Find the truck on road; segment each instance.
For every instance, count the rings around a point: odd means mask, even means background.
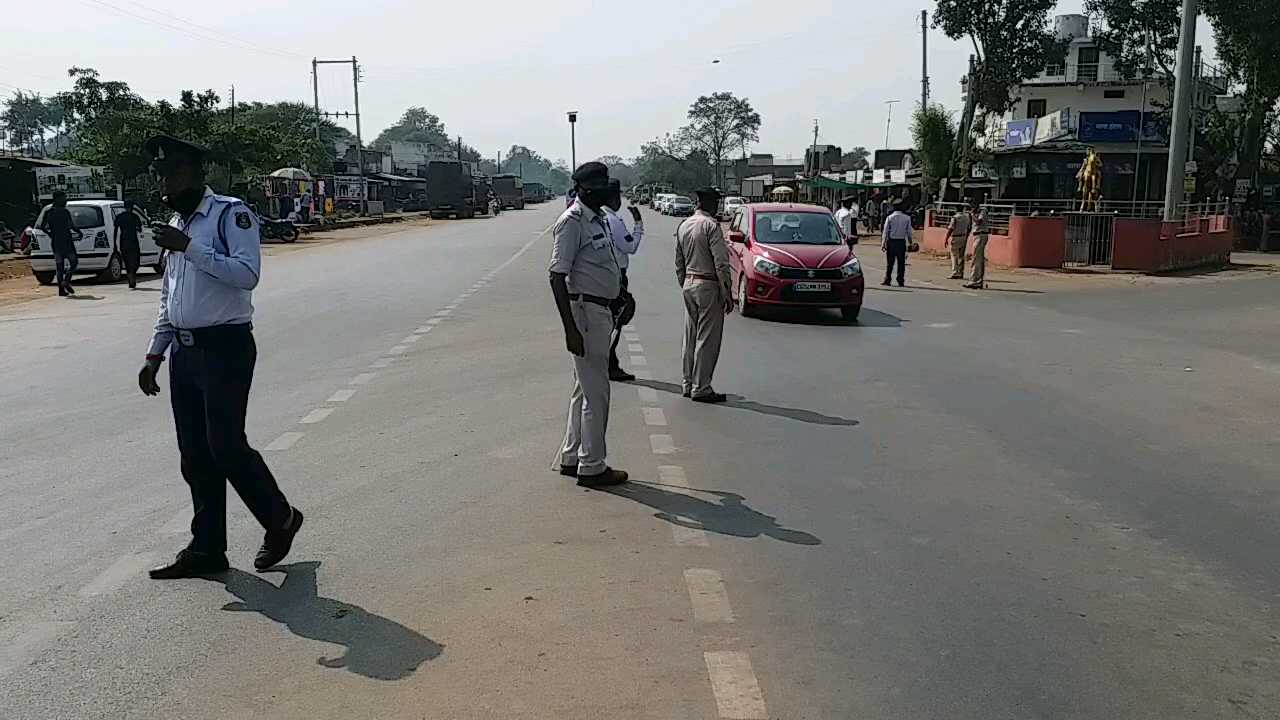
[[[523,180],[516,174],[496,174],[491,177],[491,185],[503,209],[524,209],[525,201],[523,191]]]
[[[524,198],[527,203],[542,203],[548,201],[548,193],[545,185],[539,182],[525,182],[523,186],[523,194]]]
[[[426,190],[427,206],[432,219],[441,219],[453,216],[463,219],[471,219],[475,213],[473,202],[473,183],[470,164],[457,160],[430,160],[426,170]]]

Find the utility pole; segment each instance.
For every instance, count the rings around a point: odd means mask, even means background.
[[[921,104],[921,110],[927,109],[929,100],[929,83],[927,53],[927,37],[928,33],[927,16],[927,10],[921,10],[921,17],[922,45],[922,74],[921,81],[922,85]]]
[[[1148,78],[1148,74],[1144,68],[1144,74],[1142,98],[1140,112],[1135,156],[1134,179],[1133,196],[1134,210],[1137,210],[1136,205],[1138,198],[1138,185],[1141,172],[1143,129],[1145,125],[1145,112],[1147,103],[1148,87],[1149,82]],[[1148,181],[1148,195],[1149,193],[1149,179]],[[1144,195],[1144,201],[1147,195]]]
[[[230,89],[230,98],[231,120],[231,125],[235,127],[235,114],[236,108],[235,91],[235,87],[233,84]]]
[[[819,123],[818,119],[814,119],[814,131],[813,142],[811,150],[811,157],[812,175],[816,177],[819,173],[819,164],[817,154],[817,143],[819,132]]]
[[[1198,0],[1182,0],[1181,31],[1179,37],[1173,112],[1168,166],[1166,172],[1166,182],[1163,217],[1165,222],[1173,222],[1177,217],[1179,208],[1184,197],[1183,185],[1187,155],[1193,87],[1193,61],[1198,10]]]
[[[358,62],[356,57],[352,56],[350,60],[323,60],[313,59],[313,79],[317,117],[316,137],[318,141],[320,137],[319,118],[324,117],[341,117],[346,118],[355,117],[357,147],[356,145],[357,173],[359,180],[360,204],[362,214],[367,213],[367,187],[365,178],[362,136],[358,86],[360,79]],[[318,66],[326,64],[350,64],[352,68],[354,112],[320,112],[318,98]]]
[[[313,85],[314,108],[315,114],[315,136],[318,143],[321,138],[320,132],[321,126],[321,116],[318,95],[318,76],[317,67],[318,63],[317,59],[313,57],[312,65]]]
[[[894,105],[902,101],[895,99],[885,101],[885,103],[888,107],[888,115],[886,124],[885,149],[889,149],[890,145],[890,132],[892,120],[892,113]]]
[[[576,124],[578,111],[574,110],[567,113],[571,131],[571,167],[570,171],[571,175],[577,170],[576,155]]]
[[[461,136],[459,136],[457,140],[457,156],[459,161],[463,161],[463,145]]]
[[[1203,72],[1202,55],[1202,48],[1198,44],[1195,49],[1194,70],[1194,81],[1190,119],[1191,119],[1189,132],[1188,157],[1189,161],[1195,161],[1199,110],[1201,81]]]
[[[497,169],[495,174],[501,174],[502,170],[501,169],[501,153],[500,149],[497,153],[497,162],[496,167]]]

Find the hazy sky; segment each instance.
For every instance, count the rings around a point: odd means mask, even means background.
[[[225,97],[233,83],[239,100],[312,100],[310,58],[359,58],[365,76],[360,88],[366,142],[413,104],[440,115],[448,130],[489,156],[518,142],[553,158],[570,158],[566,110],[579,109],[578,162],[606,154],[633,157],[642,142],[683,125],[688,105],[699,95],[724,90],[749,98],[763,119],[757,151],[799,156],[812,140],[814,118],[820,120],[819,142],[876,148],[884,146],[888,100],[897,99],[890,138],[892,146],[909,146],[908,114],[920,95],[920,11],[934,4],[875,0],[672,1],[404,0],[341,1],[221,0],[216,3],[162,3],[157,0],[72,0],[51,5],[13,2],[6,7],[5,25],[29,31],[7,33],[0,62],[0,92],[7,95],[16,87],[50,93],[66,88],[65,68],[75,65],[94,67],[106,78],[124,80],[147,99],[173,98],[181,88],[213,88]],[[929,60],[933,99],[959,110],[959,80],[971,49],[930,30]],[[326,66],[320,72],[320,100],[325,110],[351,110],[352,87],[349,66]],[[1211,54],[1212,40],[1203,21],[1199,35]],[[1065,0],[1061,12],[1078,12],[1080,0]]]

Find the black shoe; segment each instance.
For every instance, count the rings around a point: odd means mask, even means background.
[[[75,290],[73,286],[68,282],[66,285],[66,291],[68,295],[75,295]]]
[[[883,286],[890,286],[891,284],[890,280],[885,279],[882,283]]]
[[[705,403],[723,403],[727,401],[727,396],[723,393],[711,392],[696,396],[691,398],[694,402]]]
[[[59,296],[64,297],[69,296],[65,285],[59,285],[58,292]]]
[[[223,573],[229,569],[229,564],[224,553],[205,553],[184,549],[178,553],[175,559],[169,564],[151,569],[149,573],[149,578],[159,580],[201,577]]]
[[[615,486],[625,483],[628,479],[628,474],[624,471],[617,470],[610,468],[606,468],[603,472],[592,475],[579,475],[577,485],[582,487],[593,488]]]
[[[288,524],[284,529],[267,533],[262,546],[255,557],[254,565],[257,570],[264,570],[277,564],[287,556],[291,548],[295,536],[302,525],[304,518],[302,513],[293,507]]]
[[[967,289],[972,289],[979,290],[984,289],[984,284],[978,283],[969,283],[962,286]]]
[[[609,372],[609,377],[611,381],[630,382],[635,380],[636,376],[620,368],[611,368]]]
[[[559,474],[568,477],[577,477],[578,475],[577,464],[572,465],[561,465],[559,469]]]
[[[900,280],[900,281],[896,282],[899,287],[905,287],[905,281]]]
[[[685,398],[690,398],[691,396],[691,391],[687,390],[683,390],[682,393],[682,397]]]

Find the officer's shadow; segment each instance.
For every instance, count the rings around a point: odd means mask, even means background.
[[[415,631],[390,619],[371,613],[358,606],[318,595],[316,572],[320,562],[302,562],[276,567],[287,575],[279,588],[258,576],[235,569],[228,570],[224,584],[227,590],[240,599],[224,606],[222,610],[258,613],[285,626],[295,635],[345,647],[345,653],[336,657],[318,657],[317,664],[329,668],[342,668],[359,675],[378,680],[401,680],[413,674],[421,664],[440,656],[443,646]]]
[[[619,486],[603,488],[605,492],[636,501],[657,510],[655,517],[680,526],[734,537],[751,538],[766,536],[784,542],[802,545],[821,545],[821,539],[809,533],[780,526],[776,518],[757,511],[746,504],[743,496],[730,492],[680,487],[675,489],[715,497],[719,502],[712,502],[685,492],[673,492],[665,488],[673,486],[656,483],[633,481]]]

